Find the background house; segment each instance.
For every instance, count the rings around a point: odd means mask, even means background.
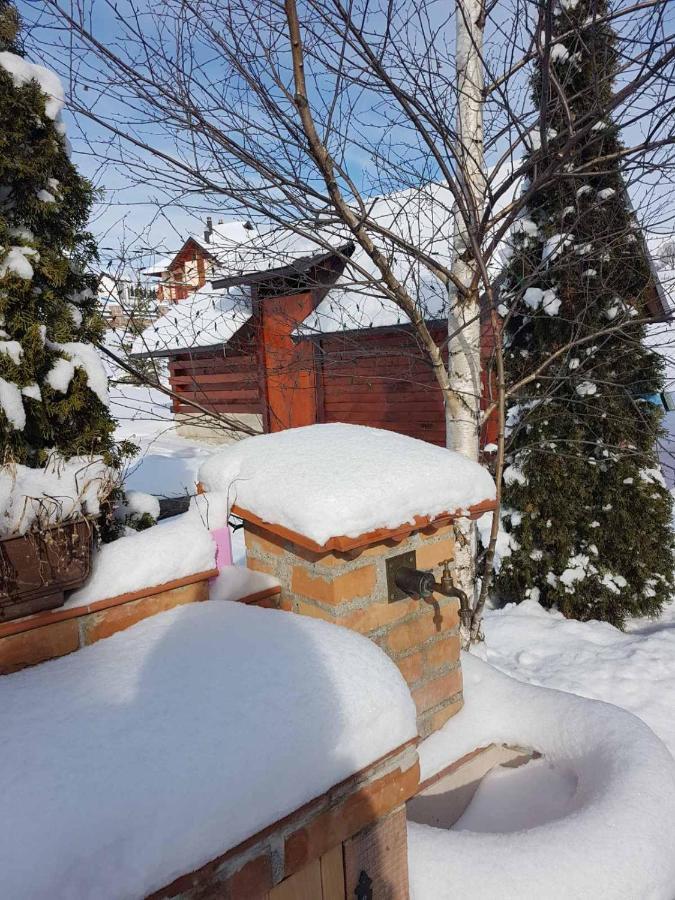
[[[178,251],[161,258],[153,265],[142,270],[145,277],[157,280],[157,300],[168,303],[176,303],[183,300],[204,286],[217,271],[219,258],[231,256],[241,244],[246,243],[256,230],[250,222],[227,222],[219,221],[214,227],[212,217],[208,216],[203,233],[191,235],[186,239]]]
[[[134,341],[134,356],[168,359],[170,384],[177,396],[172,405],[183,432],[189,434],[197,423],[203,435],[204,419],[192,403],[260,432],[270,432],[312,423],[345,422],[388,429],[440,445],[446,444],[444,402],[425,350],[401,310],[382,290],[370,258],[352,242],[342,226],[317,222],[309,234],[271,226],[254,228],[248,223],[219,224],[215,230],[207,219],[208,242],[190,238],[164,270],[163,290],[187,290],[188,274],[198,286]],[[450,265],[454,219],[451,195],[442,185],[434,184],[373,200],[369,215],[381,226],[380,247],[392,263],[396,275],[415,299],[436,343],[442,347],[448,331],[448,289],[440,275],[406,251],[406,243],[445,265]],[[651,314],[662,315],[667,311],[667,298],[655,277],[649,300]],[[487,314],[482,324],[482,354],[486,363],[494,349],[494,338]],[[480,389],[484,408],[491,402],[491,385],[484,379]],[[482,443],[494,441],[497,427],[492,421],[485,426]],[[188,273],[184,260],[197,246],[202,254]],[[232,436],[222,429],[218,434],[223,441]],[[501,263],[494,261],[495,277]]]

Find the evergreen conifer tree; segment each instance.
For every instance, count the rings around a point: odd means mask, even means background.
[[[93,195],[91,184],[78,173],[71,161],[62,118],[63,89],[55,73],[25,60],[19,38],[19,19],[15,7],[6,0],[0,0],[0,245],[0,442],[3,464],[17,463],[36,468],[43,466],[53,450],[63,457],[102,455],[114,469],[131,447],[113,444],[114,421],[107,406],[107,377],[92,341],[102,338],[104,324],[97,307],[97,278],[86,271],[98,253],[92,236],[85,230]]]
[[[657,614],[672,588],[671,498],[659,471],[656,446],[662,413],[654,400],[662,389],[662,362],[645,345],[647,306],[654,284],[643,240],[630,207],[618,161],[621,144],[617,128],[607,113],[618,58],[614,32],[603,19],[610,5],[602,0],[562,0],[553,7],[549,61],[557,83],[544,76],[541,56],[533,80],[534,101],[542,111],[541,127],[532,132],[528,156],[532,179],[549,166],[575,131],[573,149],[552,185],[534,193],[524,216],[516,224],[503,287],[505,360],[508,381],[513,384],[534,371],[556,351],[573,341],[583,341],[558,357],[513,398],[507,411],[507,442],[503,518],[510,546],[496,581],[503,600],[537,599],[545,607],[557,606],[567,617],[605,620],[621,627],[627,615]],[[621,329],[601,334],[615,325]]]

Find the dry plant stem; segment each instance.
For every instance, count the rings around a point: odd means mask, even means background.
[[[312,156],[325,181],[330,198],[339,215],[348,226],[361,246],[376,266],[383,281],[400,307],[412,322],[429,356],[436,379],[446,398],[450,395],[450,383],[440,350],[430,333],[424,318],[413,299],[394,275],[386,259],[374,244],[363,223],[354,213],[345,200],[337,183],[334,161],[319,137],[310,107],[304,73],[304,63],[302,42],[295,0],[285,0],[285,7],[291,45],[295,91],[294,100]]]

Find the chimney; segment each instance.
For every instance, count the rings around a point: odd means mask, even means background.
[[[206,228],[204,232],[204,239],[206,243],[210,243],[210,238],[213,232],[213,226],[212,217],[208,216],[206,219]]]

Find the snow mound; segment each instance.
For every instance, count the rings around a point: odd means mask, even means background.
[[[369,640],[351,631],[306,617],[226,603],[208,602],[171,609],[74,654],[0,679],[0,732],[4,751],[0,777],[0,861],[4,896],[110,900],[143,897],[211,860],[416,736],[415,706],[396,666]]]
[[[108,377],[97,349],[92,345],[79,342],[68,342],[64,343],[46,342],[49,348],[66,354],[66,358],[59,358],[48,374],[46,379],[48,384],[55,390],[66,393],[73,376],[75,368],[82,368],[86,374],[88,386],[105,406],[109,406],[108,383]]]
[[[675,699],[675,601],[666,606],[659,620],[642,619],[629,621],[625,634],[607,623],[595,621],[581,622],[565,618],[560,612],[546,610],[531,599],[517,605],[511,604],[500,610],[487,610],[484,621],[488,662],[505,673],[524,681],[574,693],[586,697],[612,703],[625,709],[642,719],[666,744],[675,756],[675,717],[672,712]]]
[[[21,394],[21,391],[15,383],[0,378],[0,410],[6,417],[13,430],[23,430],[26,422],[26,417]]]
[[[102,546],[94,556],[92,572],[84,586],[69,596],[64,608],[76,607],[162,584],[215,568],[215,543],[197,515],[189,512],[161,522],[143,531],[134,533]]]
[[[128,491],[125,496],[125,512],[130,515],[136,517],[141,517],[144,515],[148,515],[156,520],[160,517],[160,504],[158,498],[153,495],[146,492],[138,491]]]
[[[492,831],[460,829],[485,822],[485,810],[468,810],[453,831],[409,823],[409,857],[412,900],[442,900],[456,897],[457,884],[471,884],[471,899],[563,900],[601,897],[611,900],[671,900],[675,876],[675,816],[675,762],[662,742],[639,719],[611,705],[515,681],[475,657],[462,654],[466,707],[444,727],[419,747],[423,780],[477,747],[496,742],[536,748],[546,760],[533,770],[529,765],[518,775],[521,789],[526,775],[541,779],[540,768],[547,764],[558,770],[555,780],[556,804],[521,822],[520,830],[503,829],[497,820]],[[476,804],[485,804],[478,792]]]
[[[231,501],[268,522],[284,526],[321,544],[336,536],[354,537],[381,528],[392,528],[414,522],[415,516],[433,516],[464,509],[495,496],[494,482],[487,470],[458,453],[389,431],[360,426],[338,423],[307,426],[245,439],[218,452],[202,464],[198,475],[206,490],[227,493]]]

